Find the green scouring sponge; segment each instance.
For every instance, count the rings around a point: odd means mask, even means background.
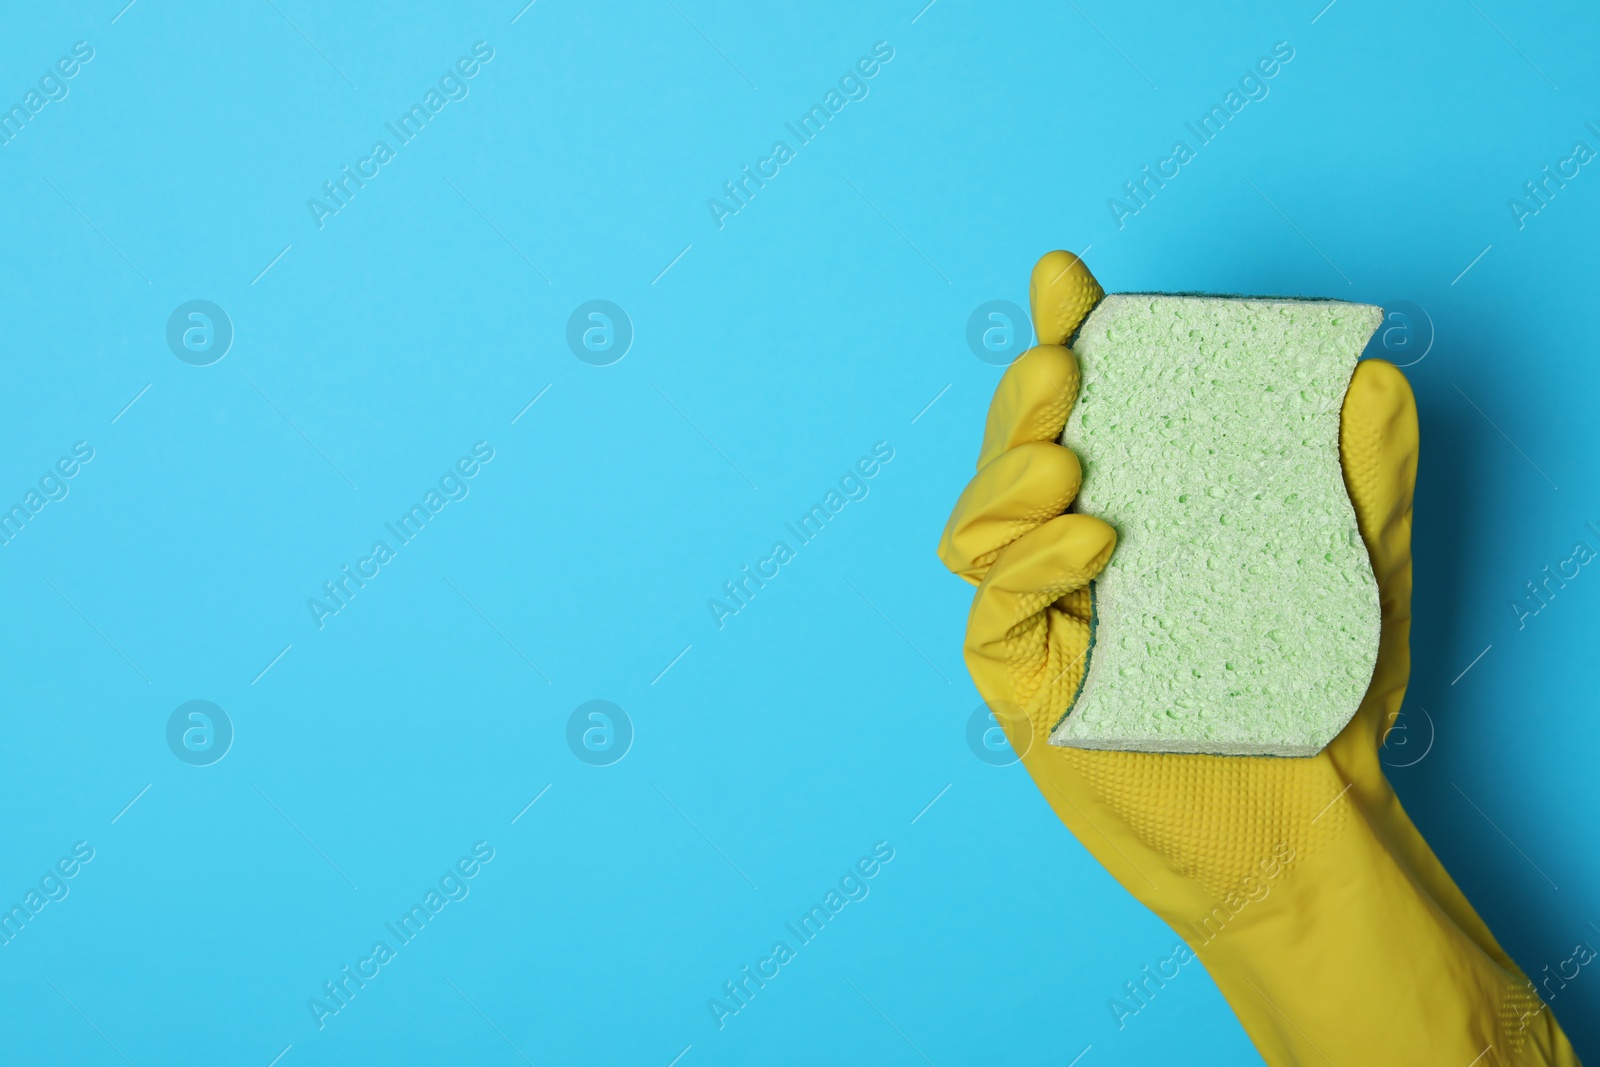
[[[1304,757],[1321,751],[1353,716],[1369,684],[1376,660],[1381,619],[1378,589],[1342,476],[1339,449],[1340,409],[1357,360],[1383,316],[1379,307],[1340,302],[1122,293],[1106,296],[1087,318],[1072,346],[1082,368],[1081,390],[1061,440],[1081,457],[1084,482],[1075,509],[1101,518],[1117,529],[1118,546],[1091,588],[1094,612],[1084,680],[1050,742],[1080,748]]]

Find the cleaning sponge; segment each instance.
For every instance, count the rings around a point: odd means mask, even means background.
[[[1341,474],[1338,431],[1342,401],[1360,353],[1383,317],[1378,307],[1329,301],[1120,294],[1106,296],[1088,317],[1072,346],[1082,370],[1080,393],[1061,440],[1082,460],[1083,483],[1075,508],[1109,522],[1118,532],[1117,548],[1091,588],[1094,613],[1083,683],[1050,742],[1080,748],[1305,756],[1319,752],[1354,715],[1376,663],[1381,618],[1378,590]]]

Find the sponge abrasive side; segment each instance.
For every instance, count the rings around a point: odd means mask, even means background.
[[[1118,548],[1092,586],[1094,618],[1083,682],[1050,742],[1071,747],[1248,755],[1310,756],[1320,751],[1355,714],[1376,663],[1381,617],[1378,589],[1339,466],[1340,411],[1357,359],[1383,317],[1381,308],[1344,302],[1134,294],[1107,295],[1088,317],[1072,347],[1083,371],[1080,393],[1061,440],[1081,457],[1084,479],[1075,509],[1102,518],[1118,531]]]

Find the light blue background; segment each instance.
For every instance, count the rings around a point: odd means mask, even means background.
[[[1594,436],[1600,170],[1590,164],[1519,230],[1506,202],[1600,123],[1596,12],[1582,5],[1308,3],[1223,5],[820,3],[779,10],[715,0],[427,4],[113,2],[10,10],[0,40],[0,101],[15,102],[78,39],[96,56],[0,153],[0,497],[8,507],[79,439],[96,457],[0,554],[0,646],[5,649],[0,899],[9,907],[77,840],[96,856],[0,955],[0,1059],[74,1064],[637,1063],[1130,1064],[1255,1062],[1255,1053],[1209,979],[1193,966],[1119,1031],[1106,1002],[1176,940],[1059,826],[1020,769],[980,763],[964,739],[977,698],[959,656],[969,592],[932,555],[946,512],[969,475],[996,369],[966,347],[966,317],[988,299],[1025,301],[1027,270],[1050,247],[1081,249],[1108,290],[1211,290],[1415,302],[1432,318],[1432,351],[1410,370],[1422,419],[1409,738],[1432,750],[1393,777],[1410,811],[1507,948],[1531,973],[1597,942],[1595,572],[1588,569],[1520,630],[1509,602],[1600,519]],[[304,605],[479,439],[497,450],[470,488],[320,632]],[[306,1004],[479,839],[496,855],[421,936],[319,1031]],[[720,1032],[706,1005],[879,840],[896,850],[869,888]],[[496,51],[469,87],[320,231],[305,205],[480,39]],[[881,40],[895,51],[869,87],[720,231],[705,204]],[[895,459],[721,631],[705,605],[880,440]],[[1121,230],[1105,205],[1280,40],[1295,58]],[[178,361],[163,340],[168,314],[191,298],[225,307],[237,333],[226,359],[203,369]],[[578,761],[564,739],[571,711],[592,698],[620,704],[637,732],[627,757],[602,769]],[[191,698],[226,708],[237,736],[221,763],[191,768],[166,748],[167,716]],[[637,334],[623,361],[595,368],[567,350],[568,314],[597,297],[625,307]],[[1582,1053],[1600,1057],[1600,979],[1585,972],[1552,1005]]]

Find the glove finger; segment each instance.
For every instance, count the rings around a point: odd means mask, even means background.
[[[997,387],[990,406],[977,466],[980,471],[998,456],[1019,445],[1034,442],[1054,442],[1059,438],[1076,399],[1080,372],[1071,351],[1058,345],[1042,345],[1029,350],[1010,365]]]
[[[1386,732],[1396,723],[1406,686],[1409,663],[1408,646],[1411,579],[1410,533],[1419,441],[1415,398],[1402,372],[1383,360],[1359,362],[1345,397],[1340,423],[1340,450],[1345,482],[1378,585],[1383,620],[1378,663],[1361,708],[1331,745],[1329,752],[1351,775],[1371,766]]]
[[[1344,400],[1340,428],[1340,452],[1347,488],[1357,516],[1360,531],[1367,544],[1381,591],[1393,579],[1397,567],[1409,563],[1411,515],[1419,445],[1418,423],[1414,396],[1403,372],[1384,360],[1367,360],[1358,364]]]
[[[1116,532],[1100,519],[1080,514],[1065,514],[1052,519],[1017,539],[999,556],[978,588],[968,621],[964,658],[979,690],[988,700],[1009,700],[1028,709],[1044,703],[1063,707],[1070,694],[1060,692],[1074,662],[1058,663],[1062,648],[1074,647],[1076,660],[1088,646],[1087,621],[1046,610],[1065,596],[1082,589],[1103,568],[1116,544]],[[1060,630],[1063,625],[1074,631],[1070,636]]]
[[[952,572],[975,585],[980,582],[999,553],[1018,538],[1065,511],[1077,493],[1081,478],[1080,462],[1071,450],[1049,442],[1030,442],[1006,451],[982,468],[963,491],[944,530],[938,549],[939,557]]]
[[[1049,252],[1038,261],[1031,274],[1029,287],[1030,305],[1036,333],[1042,345],[1065,345],[1092,308],[1105,293],[1085,264],[1074,254],[1059,250]]]

